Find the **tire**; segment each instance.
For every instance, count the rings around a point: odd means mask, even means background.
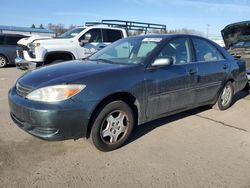
[[[217,109],[222,111],[227,109],[231,106],[233,102],[234,92],[233,84],[231,82],[227,82],[225,86],[223,88],[219,96],[215,105],[212,106],[214,107],[212,108]]]
[[[95,147],[101,151],[105,151],[105,152],[114,150],[120,147],[125,144],[125,143],[129,137],[133,129],[134,123],[134,115],[132,110],[129,106],[129,105],[122,101],[114,101],[109,103],[103,107],[97,112],[93,122],[90,137],[91,142],[93,143]]]
[[[250,90],[250,84],[248,83],[247,83],[243,90],[248,91]]]
[[[7,60],[4,56],[0,55],[0,68],[6,67],[7,63]]]

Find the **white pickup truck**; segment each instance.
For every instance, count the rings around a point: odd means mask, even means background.
[[[57,62],[75,59],[85,58],[90,55],[103,48],[109,44],[119,39],[127,37],[126,30],[121,28],[116,28],[99,25],[94,26],[86,27],[78,27],[71,30],[65,33],[58,37],[54,38],[41,38],[35,37],[25,38],[18,41],[18,45],[23,47],[23,49],[17,50],[17,57],[15,60],[16,66],[25,66],[25,64],[34,64],[35,66],[40,65],[44,65]]]
[[[31,68],[32,69],[38,66],[43,65],[64,61],[76,59],[82,59],[87,57],[91,55],[97,51],[105,47],[109,44],[115,41],[128,36],[128,30],[137,30],[144,31],[146,34],[149,29],[160,30],[166,31],[166,27],[165,25],[146,23],[126,21],[116,20],[103,20],[99,23],[92,22],[86,23],[86,27],[77,27],[59,36],[54,38],[50,38],[32,37],[22,39],[18,41],[19,48],[17,48],[17,56],[15,60],[16,66],[20,69],[26,70]]]

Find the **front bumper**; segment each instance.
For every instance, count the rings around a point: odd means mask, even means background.
[[[35,62],[30,62],[23,59],[19,57],[18,57],[16,58],[15,59],[15,64],[18,69],[23,70],[32,70],[36,68],[37,67],[37,63]]]
[[[70,99],[65,101],[62,103],[48,104],[31,101],[24,98],[16,94],[15,87],[9,91],[8,97],[9,101],[10,114],[13,121],[22,129],[32,135],[46,140],[56,140],[75,139],[86,136],[87,132],[87,128],[91,111],[90,108],[91,105],[89,104],[85,106]]]

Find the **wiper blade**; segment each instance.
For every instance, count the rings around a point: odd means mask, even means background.
[[[113,61],[105,59],[100,59],[102,58],[98,59],[89,59],[87,60],[94,61],[100,61],[108,63],[115,63]]]

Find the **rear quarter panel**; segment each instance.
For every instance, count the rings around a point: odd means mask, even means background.
[[[226,59],[229,61],[230,67],[229,77],[228,80],[230,79],[234,80],[234,87],[235,93],[241,90],[246,86],[247,80],[246,69],[246,65],[245,61],[236,59],[224,48],[219,47],[221,48],[221,51]]]
[[[232,61],[231,71],[231,75],[234,81],[235,81],[234,84],[235,93],[243,89],[246,85],[248,80],[247,78],[246,69],[246,65],[245,61],[239,60],[236,60]]]

